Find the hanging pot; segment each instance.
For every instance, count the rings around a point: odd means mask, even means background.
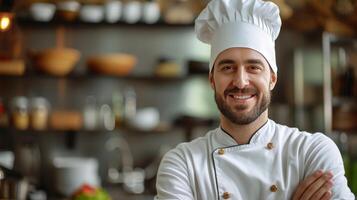
[[[14,171],[2,166],[0,166],[0,199],[8,199],[25,200],[27,196],[29,185],[28,181],[20,174],[18,172]]]

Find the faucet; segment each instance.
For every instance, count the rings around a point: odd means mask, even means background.
[[[145,187],[144,189],[145,171],[142,169],[133,169],[134,162],[133,160],[133,156],[128,143],[123,137],[112,137],[107,140],[105,144],[105,148],[110,152],[111,152],[117,149],[119,151],[121,159],[120,161],[122,166],[122,171],[120,171],[110,163],[108,168],[107,175],[108,181],[111,183],[123,183],[124,189],[129,192],[137,194],[144,192]]]

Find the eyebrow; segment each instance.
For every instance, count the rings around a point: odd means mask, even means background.
[[[219,66],[225,64],[234,64],[235,62],[233,60],[229,59],[224,59],[220,61],[219,61],[217,65]]]
[[[244,63],[249,64],[257,64],[263,66],[264,66],[263,62],[261,60],[257,59],[247,59],[249,60],[245,60]],[[234,60],[228,59],[224,59],[218,62],[218,67],[219,65],[228,64],[234,64],[235,62]]]
[[[250,64],[257,64],[263,66],[264,66],[263,62],[261,60],[257,59],[249,59],[245,61],[245,63]]]

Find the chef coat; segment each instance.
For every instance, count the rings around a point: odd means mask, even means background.
[[[183,143],[167,153],[161,162],[157,176],[157,193],[156,200],[194,200],[230,199],[237,200],[286,200],[291,198],[299,183],[316,171],[320,169],[324,171],[331,170],[333,175],[332,199],[344,199],[353,200],[354,196],[348,187],[344,172],[343,160],[337,147],[333,141],[321,133],[312,134],[300,131],[296,128],[292,128],[278,124],[269,119],[252,137],[248,144],[238,145],[232,137],[220,128],[210,131],[203,137],[198,138],[188,143]]]

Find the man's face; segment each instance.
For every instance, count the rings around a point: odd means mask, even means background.
[[[277,79],[276,74],[270,71],[269,65],[265,59],[261,54],[254,50],[246,48],[231,48],[224,51],[218,55],[211,73],[210,74],[210,83],[215,92],[215,98],[217,105],[223,116],[231,122],[238,125],[243,125],[248,124],[256,120],[269,106],[271,97],[270,92],[275,86]]]

